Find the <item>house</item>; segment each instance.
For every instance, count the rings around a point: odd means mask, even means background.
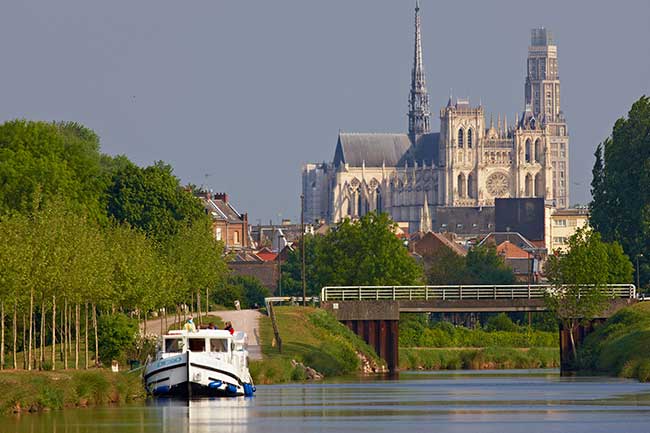
[[[229,200],[228,194],[224,193],[214,193],[201,191],[198,195],[202,202],[206,212],[212,218],[212,226],[213,234],[215,239],[223,242],[226,251],[241,250],[250,248],[251,242],[249,233],[248,214],[239,212],[232,204]]]
[[[411,252],[423,257],[434,255],[444,249],[463,257],[467,255],[467,252],[464,248],[441,233],[428,232],[426,233],[416,233],[411,237],[410,246]]]
[[[534,283],[539,281],[545,260],[547,256],[547,251],[542,242],[530,241],[521,234],[516,232],[493,232],[484,238],[478,245],[480,246],[491,245],[496,248],[496,253],[503,258],[505,262],[513,271],[517,280],[521,282],[529,282]]]

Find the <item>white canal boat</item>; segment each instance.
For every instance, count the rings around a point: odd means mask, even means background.
[[[181,396],[185,397],[200,396],[252,396],[255,391],[248,367],[248,352],[246,348],[246,333],[237,331],[232,335],[226,330],[206,330],[193,331],[171,331],[161,338],[160,347],[155,360],[147,364],[144,371],[144,380],[147,391],[152,395]]]

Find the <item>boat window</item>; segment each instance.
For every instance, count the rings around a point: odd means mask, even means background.
[[[165,341],[165,347],[164,351],[167,353],[172,353],[181,352],[182,350],[182,339],[180,338],[166,338]]]
[[[213,352],[227,352],[228,350],[227,340],[225,339],[210,339],[210,351]]]
[[[189,341],[189,350],[195,352],[201,352],[205,351],[205,339],[203,338],[190,338]]]

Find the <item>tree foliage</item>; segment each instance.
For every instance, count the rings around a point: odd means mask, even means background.
[[[17,212],[31,212],[51,197],[56,196],[68,202],[77,211],[84,211],[93,218],[101,218],[103,214],[99,200],[105,187],[106,179],[101,176],[99,145],[99,139],[95,133],[79,124],[70,122],[53,123],[16,120],[0,125],[0,182],[3,186],[0,190],[0,213]]]
[[[596,148],[596,160],[593,168],[592,193],[592,201],[590,205],[590,224],[607,242],[618,241],[627,255],[635,259],[640,253],[650,257],[650,97],[643,96],[633,104],[626,118],[618,119],[613,128],[612,135]],[[641,284],[647,284],[650,279],[650,260],[641,259]]]
[[[239,300],[242,308],[252,308],[264,305],[265,298],[270,296],[269,289],[264,286],[258,279],[252,276],[238,275],[232,275],[227,278],[222,290],[216,291],[212,298],[213,302],[217,304],[229,307],[233,306],[235,300]]]
[[[86,346],[86,360],[93,339],[97,321],[103,323],[117,311],[144,322],[152,313],[171,311],[182,312],[200,310],[198,293],[213,293],[221,291],[228,274],[222,245],[213,238],[209,229],[209,221],[199,201],[181,187],[170,166],[160,162],[148,168],[137,167],[124,156],[111,157],[100,153],[99,139],[94,132],[76,123],[50,123],[19,120],[0,125],[0,241],[0,319],[1,327],[0,369],[7,365],[17,367],[16,352],[24,352],[25,368],[42,368],[62,361],[67,369],[69,357],[77,368],[81,363],[80,347]],[[103,341],[97,351],[102,358],[111,359],[110,341]],[[52,346],[51,355],[43,352],[46,345]],[[10,347],[13,354],[8,360],[5,354]]]
[[[602,313],[606,306],[610,297],[606,288],[607,283],[623,283],[632,281],[633,268],[631,263],[620,246],[616,242],[610,243],[603,242],[599,233],[587,228],[579,228],[573,236],[568,240],[568,252],[562,254],[549,256],[546,266],[546,274],[553,287],[552,291],[546,295],[545,302],[549,310],[553,312],[562,323],[565,329],[571,330],[570,334],[574,358],[578,359],[573,336],[573,330],[582,321],[592,319]]]
[[[126,223],[142,230],[149,236],[161,241],[165,241],[170,237],[179,233],[183,227],[200,220],[208,219],[198,199],[182,188],[179,181],[173,174],[171,166],[160,161],[146,168],[141,168],[131,163],[120,163],[113,174],[111,182],[107,190],[107,211],[109,215],[121,223]]]
[[[503,258],[496,253],[496,249],[491,246],[478,246],[469,250],[467,256],[463,257],[447,249],[442,249],[434,254],[425,256],[424,260],[428,284],[435,285],[478,284],[515,284],[515,277],[513,272],[506,264]]]
[[[395,224],[387,214],[369,213],[358,220],[354,221],[347,219],[341,222],[325,236],[307,236],[305,244],[307,270],[306,276],[309,295],[317,295],[322,287],[330,285],[410,285],[423,283],[422,269],[409,254],[407,249],[395,234]],[[283,293],[298,295],[302,295],[300,271],[301,267],[300,249],[296,248],[289,256],[287,262],[283,267],[283,275],[286,271],[283,281]]]

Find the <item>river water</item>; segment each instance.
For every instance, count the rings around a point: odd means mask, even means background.
[[[517,371],[443,372],[402,372],[398,379],[359,379],[325,383],[258,386],[255,398],[206,399],[187,402],[168,399],[160,399],[136,406],[78,409],[0,418],[0,433],[68,432],[145,433],[150,432],[179,433],[217,432],[221,433],[360,432],[404,432],[543,433],[558,432],[620,433],[650,432],[650,384],[641,384],[635,381],[600,377],[561,378],[557,372],[541,370]]]

